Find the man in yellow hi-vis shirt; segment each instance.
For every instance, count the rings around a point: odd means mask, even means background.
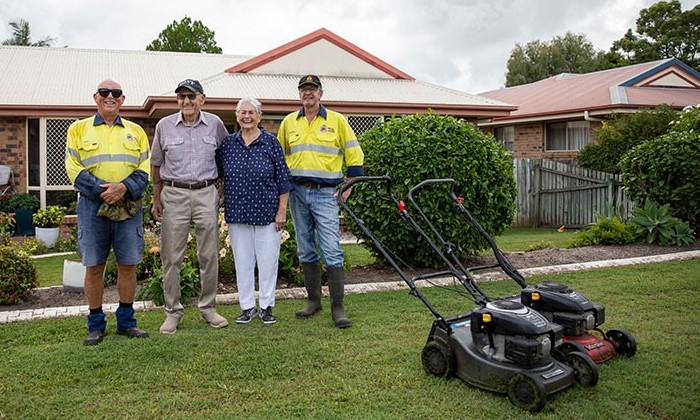
[[[105,263],[111,247],[114,252],[118,266],[118,278],[119,306],[116,312],[117,334],[138,338],[148,338],[148,333],[138,328],[134,313],[133,304],[136,288],[136,265],[141,261],[144,244],[140,199],[148,185],[150,165],[149,141],[145,132],[139,125],[121,118],[118,113],[125,99],[120,85],[112,80],[103,80],[92,97],[99,108],[96,115],[73,123],[68,130],[67,137],[65,167],[69,178],[80,195],[77,208],[78,222],[78,249],[86,270],[84,292],[89,306],[88,335],[84,341],[84,345],[95,345],[100,343],[106,335],[106,320],[102,308]]]
[[[297,241],[297,252],[302,268],[308,296],[307,307],[295,313],[299,317],[310,317],[321,310],[321,283],[320,260],[317,250],[318,244],[326,266],[332,314],[335,325],[340,328],[351,327],[351,321],[345,314],[343,305],[344,289],[344,255],[340,244],[339,211],[336,199],[336,186],[344,181],[343,162],[347,165],[347,178],[363,175],[363,152],[351,127],[342,115],[326,108],[320,103],[323,93],[321,81],[317,75],[308,75],[301,78],[298,84],[299,95],[303,108],[286,116],[280,126],[278,138],[284,150],[286,162],[291,172],[295,187],[290,194],[289,203]],[[347,199],[350,193],[349,188],[341,199]]]

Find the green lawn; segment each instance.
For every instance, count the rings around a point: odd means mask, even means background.
[[[606,328],[626,328],[638,341],[638,354],[630,359],[617,359],[599,366],[600,379],[596,388],[573,387],[551,397],[540,415],[531,415],[511,406],[507,397],[474,388],[457,379],[441,380],[424,373],[419,358],[433,318],[421,302],[403,291],[346,296],[346,308],[355,325],[346,331],[332,327],[328,298],[323,299],[324,310],[310,320],[297,320],[293,313],[304,304],[299,300],[277,301],[278,324],[267,326],[258,321],[215,331],[198,319],[196,308],[188,307],[183,328],[171,337],[156,333],[164,315],[160,310],[137,313],[139,325],[153,334],[148,340],[130,340],[114,334],[114,315],[108,316],[108,336],[100,346],[84,348],[85,318],[77,317],[0,325],[0,418],[232,418],[425,419],[502,418],[575,419],[607,418],[616,419],[688,419],[700,417],[700,339],[697,328],[700,323],[700,259],[548,276],[548,280],[565,282],[606,306]],[[430,295],[446,309],[460,311],[474,306],[458,296],[431,288]],[[237,304],[220,306],[220,312],[231,320],[240,312]],[[511,288],[511,282],[493,282],[494,293]]]
[[[498,245],[504,252],[526,251],[533,244],[539,244],[543,243],[550,247],[565,248],[575,232],[570,230],[559,232],[553,228],[510,228],[502,235],[495,238]],[[77,253],[66,256],[56,256],[33,259],[37,268],[39,285],[41,287],[53,286],[62,284],[63,259],[78,259]],[[347,267],[362,266],[374,263],[375,259],[363,245],[357,244],[343,244]]]

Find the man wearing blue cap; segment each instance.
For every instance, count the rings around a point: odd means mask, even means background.
[[[216,312],[215,305],[218,283],[218,258],[219,249],[218,222],[219,194],[215,183],[219,176],[215,158],[217,150],[228,132],[219,116],[200,110],[205,101],[204,89],[198,80],[187,79],[179,83],[175,91],[180,112],[163,118],[157,123],[152,148],[152,174],[154,189],[153,215],[156,221],[162,221],[161,232],[161,257],[163,269],[164,306],[166,318],[159,331],[164,334],[174,334],[181,323],[185,311],[181,302],[180,275],[181,266],[187,245],[190,223],[194,223],[200,274],[201,291],[198,305],[202,319],[216,329],[228,326],[228,321]]]
[[[323,95],[322,85],[318,75],[306,75],[299,80],[298,87],[302,108],[286,116],[280,126],[278,138],[284,150],[286,162],[291,172],[295,187],[290,194],[289,203],[296,236],[298,257],[302,266],[304,281],[308,296],[306,308],[295,312],[298,317],[310,317],[321,310],[321,278],[319,246],[326,266],[333,321],[338,328],[346,328],[352,325],[344,310],[344,254],[340,244],[339,211],[336,199],[336,187],[344,181],[343,162],[347,167],[347,178],[363,175],[363,152],[351,127],[342,115],[326,108],[320,102]],[[346,200],[350,193],[349,188],[341,199]]]

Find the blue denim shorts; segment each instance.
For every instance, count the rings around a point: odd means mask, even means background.
[[[79,200],[77,209],[78,221],[78,250],[84,266],[95,266],[106,262],[111,248],[113,250],[118,264],[127,265],[135,265],[141,262],[144,245],[142,212],[140,208],[134,217],[121,221],[114,221],[97,215],[100,204],[82,195]]]

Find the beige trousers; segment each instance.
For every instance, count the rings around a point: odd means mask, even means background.
[[[184,311],[181,301],[180,271],[188,241],[191,221],[193,223],[200,271],[201,292],[198,305],[202,313],[214,311],[218,282],[219,239],[218,234],[218,192],[215,185],[195,190],[164,186],[160,197],[163,208],[161,231],[161,257],[163,269],[164,304],[166,315],[181,318]]]

